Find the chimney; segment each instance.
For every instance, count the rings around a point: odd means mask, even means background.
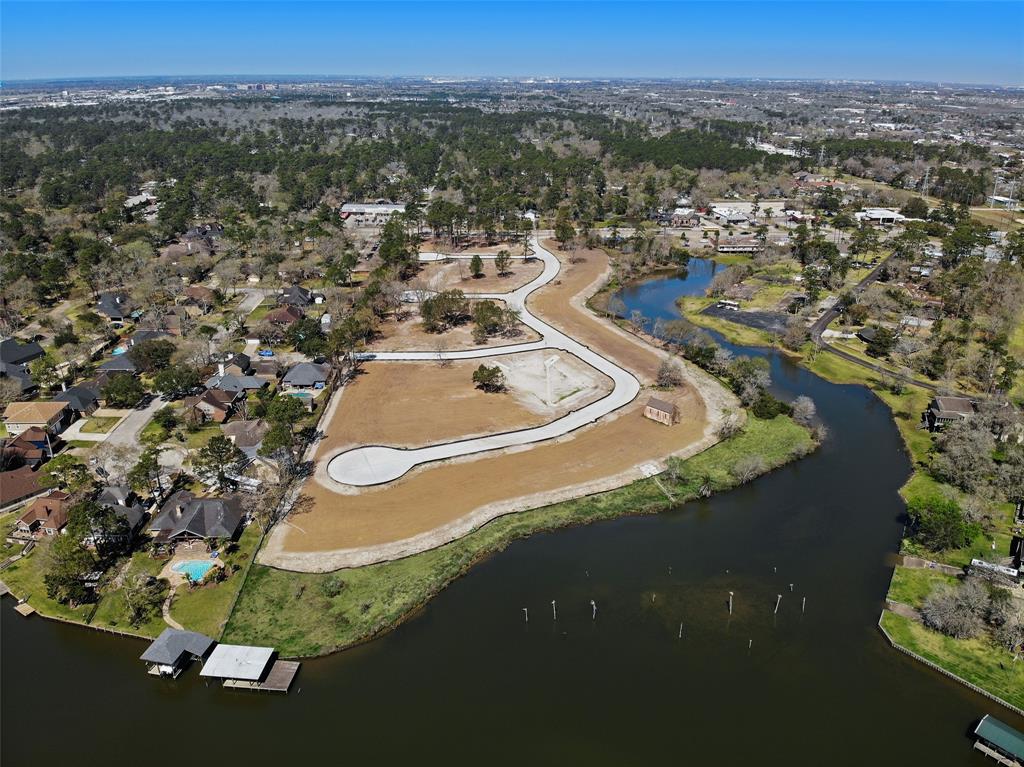
[[[180,519],[182,517],[183,513],[183,506],[179,504],[175,508],[175,515],[176,519]]]
[[[67,390],[66,382],[63,379],[61,382],[61,388],[62,392],[66,392]]]
[[[223,377],[225,374],[225,367],[223,363],[219,363],[218,366],[218,372],[219,376]]]

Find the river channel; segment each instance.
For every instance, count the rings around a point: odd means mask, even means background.
[[[200,681],[195,667],[173,683],[149,677],[138,657],[146,644],[14,613],[10,598],[1,605],[3,765],[181,765],[185,760],[258,765],[377,763],[650,765],[991,765],[972,749],[968,732],[985,712],[1024,730],[1024,721],[890,648],[876,627],[900,537],[902,505],[897,492],[911,468],[886,407],[862,387],[829,384],[767,349],[729,348],[770,359],[776,395],[789,399],[804,393],[813,399],[831,435],[817,453],[736,490],[655,516],[634,517],[533,536],[480,564],[398,629],[364,646],[304,664],[290,695],[228,692]],[[620,293],[628,309],[671,320],[676,296],[702,293],[714,269],[708,261],[693,261],[686,276],[657,276]]]

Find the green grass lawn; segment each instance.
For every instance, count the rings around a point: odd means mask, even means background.
[[[672,506],[653,479],[637,481],[620,489],[546,507],[500,517],[467,536],[445,546],[396,561],[324,574],[298,573],[254,565],[224,633],[224,641],[270,645],[291,656],[322,654],[361,642],[392,627],[487,555],[505,548],[513,541],[541,531],[633,514],[658,512]],[[781,417],[768,421],[752,419],[741,434],[683,462],[684,476],[677,482],[662,474],[661,480],[680,502],[696,497],[702,474],[710,473],[715,490],[724,490],[736,484],[728,469],[748,455],[762,455],[768,468],[778,466],[814,448],[808,432],[788,418]]]
[[[100,588],[97,602],[72,608],[49,598],[46,594],[44,579],[47,566],[47,549],[52,541],[43,539],[28,556],[18,561],[0,573],[0,579],[6,583],[17,598],[24,599],[41,614],[91,625],[115,629],[124,632],[154,637],[167,626],[158,612],[146,622],[136,628],[128,622],[125,602],[119,590]],[[148,553],[136,552],[132,558],[129,572],[157,575],[166,560],[154,560]],[[121,565],[115,565],[111,572],[115,572]],[[10,522],[0,521],[1,526]]]
[[[171,607],[171,616],[187,628],[216,638],[220,636],[234,600],[245,580],[247,572],[260,539],[261,532],[257,525],[249,525],[242,533],[236,549],[225,556],[225,562],[229,565],[236,565],[239,569],[222,582],[190,589],[186,586],[179,587]]]
[[[728,342],[740,345],[768,347],[772,346],[771,338],[766,332],[752,328],[717,317],[701,314],[701,310],[717,301],[717,299],[694,297],[685,297],[677,300],[677,305],[682,315],[693,324],[719,332]]]
[[[185,447],[191,450],[202,448],[215,436],[222,433],[221,424],[213,423],[207,423],[200,426],[194,431],[190,431],[186,429],[181,430],[185,437]]]
[[[1012,654],[984,639],[957,640],[933,631],[916,622],[887,611],[882,616],[882,624],[894,642],[969,682],[982,688],[1017,707],[1024,707],[1024,663],[1014,661]]]
[[[102,417],[92,416],[85,421],[81,428],[81,433],[108,433],[120,420],[120,418],[114,417]]]
[[[82,605],[74,608],[60,603],[48,597],[44,580],[48,556],[48,549],[53,540],[42,540],[28,556],[19,560],[1,572],[0,577],[9,587],[14,596],[27,602],[38,611],[43,614],[85,623],[92,612],[94,605]]]
[[[893,579],[887,597],[891,600],[906,604],[919,609],[926,598],[937,585],[944,584],[954,585],[959,581],[956,577],[944,574],[935,570],[918,568],[899,567],[895,568]]]
[[[141,442],[148,445],[155,445],[166,441],[169,436],[168,431],[155,421],[151,419],[142,430],[140,437]]]
[[[167,627],[159,608],[154,610],[148,619],[136,627],[131,624],[128,617],[127,607],[121,590],[110,590],[102,593],[95,613],[90,624],[143,635],[155,637]],[[137,551],[132,556],[126,576],[144,575],[157,576],[167,562],[167,558],[153,558],[148,552]]]
[[[6,535],[13,527],[16,519],[21,510],[16,510],[0,514],[0,546],[0,561],[8,557],[19,552],[22,547],[20,544],[14,544],[6,542]],[[0,581],[4,577],[0,575]]]
[[[268,313],[277,307],[276,299],[265,300],[264,302],[256,306],[253,311],[249,314],[246,320],[246,326],[250,329],[259,324]]]

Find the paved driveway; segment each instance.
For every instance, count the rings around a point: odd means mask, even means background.
[[[151,402],[143,408],[134,410],[109,433],[106,440],[109,444],[130,446],[137,445],[140,453],[142,448],[139,441],[142,430],[152,418],[156,411],[169,403],[162,397],[155,395]]]

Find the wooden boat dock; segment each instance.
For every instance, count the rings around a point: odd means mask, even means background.
[[[276,660],[263,680],[256,682],[252,682],[244,680],[226,679],[223,684],[224,687],[236,689],[245,689],[276,692],[288,692],[301,664],[295,661]]]
[[[205,663],[200,673],[202,677],[221,679],[225,688],[282,692],[288,692],[300,666],[299,662],[278,660],[274,648],[219,644],[214,649]]]

